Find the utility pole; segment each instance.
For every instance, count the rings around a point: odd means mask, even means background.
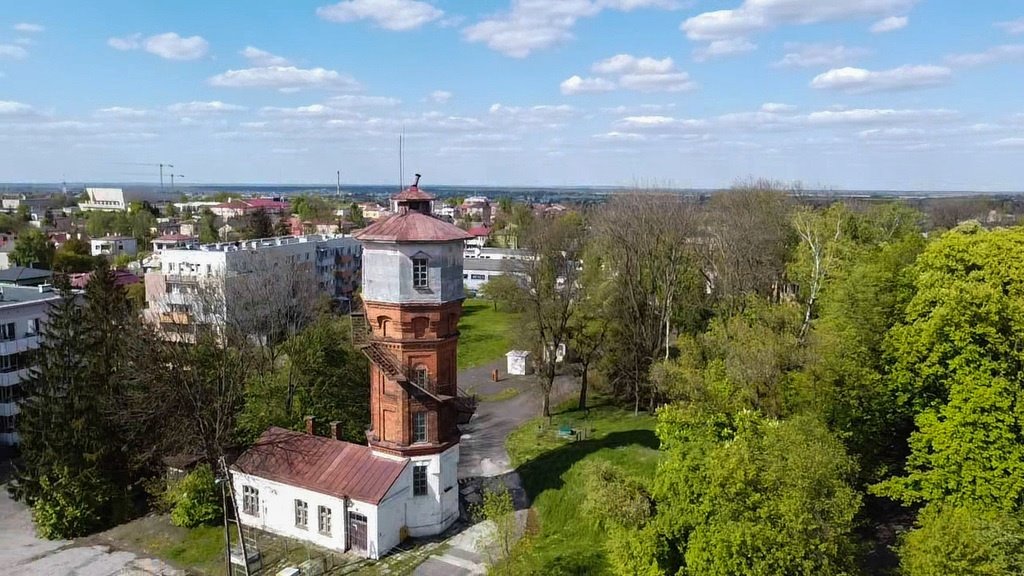
[[[336,194],[339,198],[341,196],[340,181],[340,170],[338,170],[337,173],[337,185]]]

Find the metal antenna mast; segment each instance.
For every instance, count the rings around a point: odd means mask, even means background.
[[[340,181],[340,170],[338,170],[337,173],[337,188],[336,193],[339,198],[341,196]]]

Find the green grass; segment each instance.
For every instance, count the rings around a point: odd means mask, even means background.
[[[493,394],[478,396],[478,400],[486,402],[498,402],[508,400],[517,396],[520,392],[519,388],[509,387],[501,391]]]
[[[567,411],[553,416],[549,426],[541,419],[531,420],[513,432],[506,441],[510,455],[522,478],[524,487],[533,500],[533,507],[537,514],[539,530],[531,540],[524,559],[525,569],[533,574],[601,574],[607,572],[603,546],[605,532],[580,513],[584,497],[578,464],[590,460],[604,460],[646,483],[652,478],[660,457],[654,432],[655,418],[645,415],[635,416],[629,411],[610,406],[601,406],[591,410],[589,416],[577,411]],[[563,424],[583,430],[583,440],[573,441],[559,438],[557,432]]]
[[[467,299],[463,304],[463,309],[459,327],[460,334],[458,356],[458,370],[480,366],[503,358],[510,348],[510,332],[517,315],[500,309],[495,311],[492,301],[480,299]]]

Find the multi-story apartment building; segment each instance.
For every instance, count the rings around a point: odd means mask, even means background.
[[[149,318],[166,332],[180,335],[193,333],[197,325],[219,328],[252,310],[253,306],[276,307],[294,305],[308,294],[323,294],[344,305],[358,287],[361,267],[361,243],[350,236],[307,235],[278,237],[246,241],[220,243],[163,250],[145,278]]]
[[[0,286],[0,445],[9,446],[18,444],[17,422],[19,411],[19,402],[22,397],[22,381],[27,378],[31,365],[32,352],[39,347],[41,330],[46,321],[50,306],[61,297],[48,285],[30,287],[16,286]]]

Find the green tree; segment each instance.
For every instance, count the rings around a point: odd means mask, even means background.
[[[353,202],[349,206],[350,211],[349,220],[358,228],[365,227],[367,223],[361,207],[357,203]]]
[[[1024,308],[1024,229],[1004,229],[987,232],[976,225],[960,226],[929,245],[917,260],[915,290],[902,322],[889,331],[886,351],[893,362],[890,381],[898,404],[916,415],[905,476],[894,478],[875,487],[876,492],[907,502],[939,503],[1018,513],[1024,509]]]
[[[204,208],[200,216],[199,227],[199,238],[201,243],[214,243],[219,241],[219,234],[217,224],[217,217],[210,209]]]
[[[249,224],[246,235],[247,238],[252,239],[266,238],[274,236],[274,228],[272,223],[270,217],[264,209],[260,208],[252,213],[249,218]]]
[[[0,214],[0,232],[7,233],[16,233],[25,227],[25,222],[8,214]]]
[[[169,487],[167,499],[172,503],[171,516],[172,523],[176,526],[188,528],[214,524],[221,520],[222,515],[221,500],[221,494],[216,483],[214,475],[209,464],[203,463],[179,481]]]
[[[53,245],[44,233],[35,229],[29,229],[20,234],[16,242],[10,257],[15,264],[21,266],[47,269],[51,268],[55,251]]]
[[[732,417],[705,413],[691,407],[673,405],[660,410],[657,430],[665,455],[655,478],[653,491],[657,513],[650,523],[666,542],[659,564],[665,572],[691,575],[734,576],[780,574],[827,575],[849,574],[853,567],[852,529],[861,498],[848,483],[856,468],[840,442],[815,418],[803,416],[779,422],[746,410]]]
[[[298,430],[303,429],[305,415],[314,415],[320,433],[326,433],[330,421],[340,421],[342,437],[355,442],[363,441],[368,426],[369,394],[366,385],[368,365],[364,356],[351,346],[347,321],[324,315],[302,331],[289,338],[283,346],[285,361],[278,364],[271,377],[252,381],[246,391],[246,402],[239,425],[245,440],[252,440],[272,425]]]
[[[903,536],[898,550],[902,572],[905,576],[999,576],[1024,573],[1024,528],[1016,516],[1001,512],[986,511],[954,506],[928,506],[918,515],[917,528]]]
[[[22,458],[17,467],[10,490],[14,496],[32,506],[34,519],[41,534],[48,538],[66,538],[84,535],[125,518],[130,508],[130,494],[123,480],[126,469],[122,464],[121,444],[111,435],[105,397],[106,383],[97,389],[96,353],[88,347],[96,342],[85,313],[68,287],[64,285],[61,290],[61,298],[51,306],[40,349],[35,356],[37,362],[24,386],[25,395],[19,419]]]

